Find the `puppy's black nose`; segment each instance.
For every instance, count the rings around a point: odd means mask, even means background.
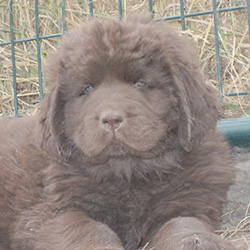
[[[118,112],[108,112],[104,114],[103,114],[101,118],[101,120],[103,127],[107,130],[112,131],[116,131],[121,127],[124,120],[124,119],[123,115]]]

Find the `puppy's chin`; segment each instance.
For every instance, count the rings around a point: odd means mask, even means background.
[[[92,157],[88,157],[87,161],[92,164],[101,164],[106,162],[111,159],[115,158],[116,159],[121,159],[121,160],[127,157],[133,157],[145,159],[153,158],[161,156],[166,152],[166,147],[164,141],[164,140],[159,141],[156,146],[152,148],[149,150],[143,151],[137,150],[117,140],[114,140],[109,144],[96,156]]]
[[[114,140],[106,146],[102,151],[100,154],[101,155],[107,155],[109,157],[113,157],[117,158],[127,156],[125,155],[132,153],[130,152],[135,151],[132,148],[127,145],[123,143],[118,140]]]

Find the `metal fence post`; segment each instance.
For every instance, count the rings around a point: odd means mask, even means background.
[[[13,11],[13,1],[11,0],[9,2],[9,7],[10,11],[9,16],[10,14],[10,32],[11,36],[10,40],[11,46],[11,50],[12,68],[13,82],[13,86],[14,104],[15,116],[18,116],[18,108],[17,91],[16,75],[16,71],[15,54],[15,49],[14,38],[14,34]]]
[[[220,93],[222,93],[223,89],[222,88],[221,69],[220,60],[220,55],[219,38],[218,26],[217,17],[217,4],[216,0],[213,0],[213,8],[214,26],[215,40],[216,52],[217,70],[217,76],[219,88]]]
[[[40,42],[39,25],[39,15],[38,4],[38,0],[35,0],[35,14],[36,32],[36,38],[37,56],[38,70],[39,88],[40,99],[44,98],[43,97],[43,84],[42,75],[41,58]]]

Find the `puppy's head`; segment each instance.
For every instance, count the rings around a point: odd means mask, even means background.
[[[50,93],[45,99],[40,110],[44,113],[43,122],[47,137],[64,157],[70,159],[76,152],[89,159],[107,159],[111,157],[123,157],[129,154],[141,157],[153,157],[158,156],[169,150],[180,147],[187,151],[191,150],[202,142],[207,132],[214,129],[219,115],[219,103],[212,88],[205,84],[199,68],[197,57],[188,39],[180,36],[164,24],[143,18],[130,18],[120,22],[112,20],[94,20],[82,25],[65,37],[57,51],[50,59],[48,65],[48,81],[52,84]]]

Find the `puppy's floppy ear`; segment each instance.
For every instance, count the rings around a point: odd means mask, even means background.
[[[175,58],[172,66],[174,83],[177,90],[178,108],[179,115],[178,130],[179,143],[186,151],[190,151],[197,146],[205,139],[207,132],[215,130],[217,121],[220,117],[221,111],[221,106],[219,96],[216,90],[210,86],[205,82],[204,77],[200,70],[199,60],[193,47],[184,47]]]
[[[203,76],[197,67],[189,68],[187,64],[186,67],[183,64],[182,67],[178,68],[176,73],[174,75],[174,79],[178,94],[178,108],[180,117],[178,127],[178,133],[180,145],[187,151],[191,151],[195,147],[199,145],[204,139],[207,133],[214,130],[216,126],[216,123],[220,116],[221,109],[220,102],[215,90],[204,82]]]
[[[163,20],[158,22],[152,22],[151,31],[157,38],[161,47],[165,63],[164,70],[170,74],[165,74],[167,78],[171,75],[171,81],[176,91],[174,93],[178,101],[176,108],[178,113],[179,120],[177,125],[179,142],[182,148],[189,151],[198,146],[205,138],[208,132],[215,130],[217,121],[220,117],[221,111],[221,106],[219,96],[214,88],[205,83],[203,74],[201,73],[200,66],[199,57],[196,49],[192,43],[190,37],[178,34],[178,33],[167,25]]]
[[[72,143],[68,139],[65,134],[64,125],[64,120],[65,98],[63,92],[63,83],[62,83],[65,70],[65,66],[59,52],[54,54],[52,54],[48,60],[46,68],[47,78],[50,82],[50,91],[44,98],[42,102],[39,110],[40,114],[40,123],[42,127],[42,144],[46,144],[43,146],[52,151],[65,157],[63,158],[69,159],[72,153],[73,149]]]

